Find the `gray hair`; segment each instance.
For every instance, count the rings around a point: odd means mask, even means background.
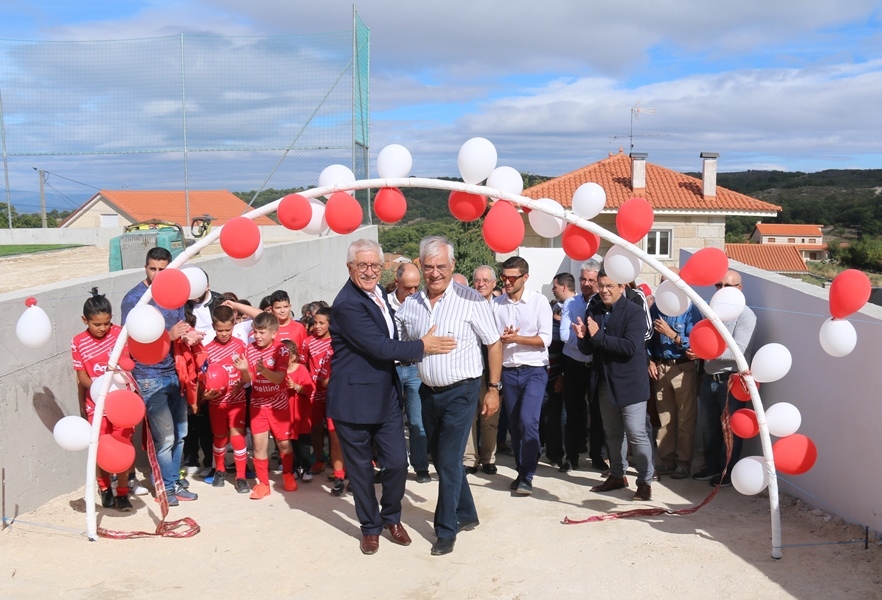
[[[488,270],[491,272],[493,281],[497,279],[496,272],[494,268],[488,265],[481,265],[476,267],[473,273],[473,280],[477,277],[478,272],[481,270]]]
[[[454,260],[454,246],[445,236],[427,236],[420,241],[419,257],[421,264],[425,263],[426,259],[430,257],[442,255],[446,249],[448,259],[452,264]]]
[[[367,239],[359,239],[350,244],[347,255],[347,262],[351,263],[355,261],[356,255],[360,252],[371,251],[376,252],[379,258],[382,259],[383,255],[383,250],[379,243],[373,240]]]
[[[583,262],[580,267],[580,271],[600,272],[602,266],[601,262],[595,259],[590,259]]]

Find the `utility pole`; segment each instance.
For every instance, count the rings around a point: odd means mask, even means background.
[[[47,228],[47,220],[45,199],[44,184],[44,177],[45,179],[44,171],[33,167],[38,172],[40,187],[41,215],[42,228]]]

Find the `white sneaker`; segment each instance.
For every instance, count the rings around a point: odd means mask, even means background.
[[[185,469],[186,474],[189,475],[195,475],[199,473],[201,469],[197,466],[187,466]]]
[[[214,470],[214,469],[210,467],[206,467],[199,471],[198,476],[199,477],[203,479],[210,476]]]
[[[302,481],[307,482],[312,481],[313,479],[313,475],[308,471],[310,470],[304,470],[301,477]]]
[[[142,486],[134,475],[129,477],[128,483],[131,495],[140,496],[149,495],[149,490],[144,486]]]

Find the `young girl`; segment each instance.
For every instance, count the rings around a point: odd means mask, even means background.
[[[78,384],[80,407],[80,413],[92,424],[95,406],[90,394],[92,382],[106,372],[110,355],[122,330],[120,326],[112,324],[112,306],[105,296],[97,294],[97,288],[92,288],[92,296],[84,303],[82,320],[87,329],[73,338],[71,345],[72,358]],[[97,479],[102,506],[106,508],[115,506],[118,510],[127,512],[134,508],[128,498],[130,469],[117,474],[118,485],[115,498],[111,485],[111,475],[99,468],[97,470]],[[112,424],[108,419],[103,418],[101,428],[101,434],[109,433],[117,435],[131,442],[135,428],[120,428]],[[125,348],[121,356],[128,356],[128,352]]]
[[[295,470],[304,481],[310,481],[313,477],[309,472],[311,465],[309,447],[309,436],[312,430],[312,418],[310,400],[315,388],[315,384],[306,366],[299,362],[298,349],[292,340],[285,340],[281,343],[289,349],[289,362],[285,384],[288,390],[289,407],[291,412],[292,434],[292,441],[295,457]]]

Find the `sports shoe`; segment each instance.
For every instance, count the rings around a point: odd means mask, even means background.
[[[532,483],[524,479],[521,479],[515,491],[519,494],[524,495],[529,495],[533,493],[533,488]]]
[[[236,478],[236,491],[241,494],[248,493],[251,491],[248,483],[246,479],[240,478]]]
[[[199,473],[201,469],[197,466],[187,466],[184,471],[185,471],[186,475],[195,475]]]
[[[664,465],[660,465],[655,468],[655,472],[662,476],[668,475],[672,475],[676,471],[676,467]]]
[[[310,472],[315,475],[315,474],[319,474],[323,472],[325,468],[325,462],[319,461],[312,465]]]
[[[331,494],[335,496],[342,496],[345,490],[345,485],[344,480],[340,478],[336,478],[334,482],[333,486],[331,490]]]
[[[258,500],[270,495],[271,490],[268,484],[257,483],[251,491],[250,499]]]
[[[134,474],[130,474],[128,481],[128,485],[131,495],[139,496],[143,496],[149,494],[149,490],[145,486],[141,485]]]
[[[185,478],[181,478],[177,483],[177,485],[184,489],[188,489],[190,485],[190,481]]]
[[[226,473],[225,471],[215,471],[211,485],[214,487],[224,487],[225,483]]]
[[[509,488],[512,491],[516,491],[518,488],[521,481],[521,479],[519,475],[517,478],[516,478],[510,483]]]
[[[198,477],[205,479],[210,477],[213,476],[215,469],[211,467],[205,467],[198,473]]]
[[[721,474],[716,475],[711,479],[709,480],[709,484],[711,487],[715,487],[719,485],[719,487],[730,487],[732,484],[730,475],[727,473],[725,477],[721,477]]]
[[[719,473],[712,473],[705,468],[696,473],[692,475],[692,479],[698,481],[707,481],[711,480],[719,475]]]
[[[670,475],[672,479],[685,479],[689,477],[690,473],[689,469],[682,466],[678,466],[671,475]]]
[[[129,512],[133,510],[133,507],[126,494],[125,496],[115,496],[115,505],[118,510],[122,512]]]
[[[304,482],[311,482],[313,479],[313,474],[307,470],[303,470],[303,471],[301,475],[301,480]]]
[[[282,475],[283,481],[283,488],[285,491],[292,492],[298,490],[297,482],[295,474],[291,473],[285,473]]]
[[[100,491],[101,503],[102,507],[107,508],[114,507],[115,503],[113,490],[111,488],[107,488]]]
[[[198,499],[198,494],[191,492],[180,484],[179,481],[175,488],[173,494],[177,497],[179,501],[194,501]]]
[[[180,504],[176,495],[172,493],[168,494],[167,493],[167,498],[168,506],[171,507],[176,507]],[[158,502],[158,498],[155,500]]]

